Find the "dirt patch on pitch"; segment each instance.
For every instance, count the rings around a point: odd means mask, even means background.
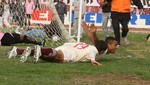
[[[150,81],[143,80],[138,77],[136,77],[125,75],[114,75],[110,74],[108,75],[94,76],[88,75],[84,76],[86,75],[83,76],[79,75],[77,77],[77,75],[74,77],[72,79],[75,85],[150,85]]]

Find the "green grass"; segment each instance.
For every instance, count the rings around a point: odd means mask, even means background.
[[[35,64],[32,63],[30,58],[28,62],[29,63],[20,63],[19,60],[19,56],[15,58],[11,59],[7,58],[6,54],[10,49],[12,47],[2,46],[0,48],[0,85],[150,85],[150,55],[149,57],[150,51],[150,43],[146,42],[145,40],[146,34],[136,33],[128,33],[128,38],[131,44],[129,46],[125,46],[121,43],[122,44],[116,53],[117,54],[113,54],[102,56],[101,60],[99,62],[104,66],[93,66],[89,63],[48,63],[41,61],[40,62],[42,63]],[[83,41],[89,43],[89,41],[86,36],[83,36],[82,42]],[[102,39],[102,32],[97,35]]]

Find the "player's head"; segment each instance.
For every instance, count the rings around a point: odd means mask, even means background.
[[[106,45],[107,43],[107,48],[108,52],[106,53],[115,53],[118,47],[118,43],[116,39],[113,37],[107,37],[105,41]]]
[[[117,40],[113,37],[108,37],[108,39],[107,37],[105,41],[101,40],[96,41],[95,46],[99,52],[99,54],[100,54],[107,50],[108,55],[110,53],[115,53],[118,47],[117,48],[118,44]]]
[[[146,38],[147,41],[150,42],[150,34],[148,34]]]

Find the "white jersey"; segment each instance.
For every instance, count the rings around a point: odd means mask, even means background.
[[[98,53],[98,51],[95,46],[90,45],[85,43],[79,42],[81,43],[66,43],[63,45],[55,49],[57,50],[61,50],[63,52],[64,56],[64,62],[76,62],[80,61],[83,62],[93,60],[95,60],[96,56]]]

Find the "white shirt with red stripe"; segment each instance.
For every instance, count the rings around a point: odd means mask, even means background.
[[[64,56],[64,62],[78,62],[79,61],[80,62],[84,62],[92,60],[92,61],[95,60],[96,56],[98,53],[98,51],[95,46],[91,45],[81,42],[79,43],[65,43],[65,44],[61,46],[56,48],[56,50],[61,50],[63,52]]]

